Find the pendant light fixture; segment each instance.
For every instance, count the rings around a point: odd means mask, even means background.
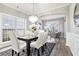
[[[35,14],[34,3],[33,4],[33,15],[29,16],[29,20],[31,23],[35,23],[38,19],[38,18]]]

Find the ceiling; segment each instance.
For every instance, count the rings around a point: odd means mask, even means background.
[[[54,9],[66,6],[70,5],[67,3],[34,3],[34,11],[33,8],[33,3],[5,3],[2,5],[5,5],[9,7],[13,8],[24,13],[28,15],[33,15],[33,14],[37,15],[44,12],[50,11]]]

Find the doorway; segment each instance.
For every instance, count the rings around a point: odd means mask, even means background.
[[[60,32],[61,33],[60,36],[62,38],[64,38],[64,17],[62,18],[60,18],[48,20],[43,20],[43,22],[42,26],[43,30],[47,31],[48,33],[48,41],[50,42],[54,42],[54,39],[56,35],[54,35],[58,32],[59,33]]]

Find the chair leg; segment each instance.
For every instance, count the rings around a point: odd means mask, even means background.
[[[17,54],[16,50],[15,53],[16,54]]]
[[[44,46],[41,47],[42,53],[43,55],[44,52]]]
[[[22,51],[25,52],[24,48]]]
[[[37,50],[35,47],[34,50],[35,54]]]
[[[46,42],[45,44],[45,48],[47,48]]]
[[[37,50],[38,54],[38,56],[40,56],[40,52],[38,48]]]
[[[20,56],[20,53],[17,53],[17,56]]]
[[[12,50],[12,56],[14,56],[14,50]]]

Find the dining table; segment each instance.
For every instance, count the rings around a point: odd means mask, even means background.
[[[39,38],[35,36],[24,36],[22,37],[17,37],[19,40],[27,42],[26,43],[26,47],[27,53],[26,51],[28,57],[29,55],[30,57],[30,43],[33,41],[35,41]]]

